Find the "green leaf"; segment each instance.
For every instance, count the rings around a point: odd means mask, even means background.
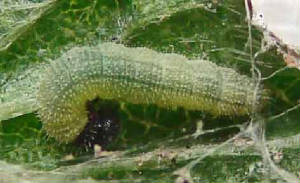
[[[150,181],[173,182],[217,182],[237,182],[290,181],[299,180],[299,123],[299,70],[286,68],[282,57],[277,51],[275,46],[266,49],[262,32],[254,27],[251,28],[251,39],[249,39],[249,30],[243,1],[237,0],[114,0],[83,0],[7,1],[0,1],[0,150],[0,175],[5,176],[15,172],[3,182],[28,180],[35,183],[44,180],[87,182],[143,182]],[[72,144],[59,144],[53,139],[47,137],[42,127],[42,123],[36,114],[38,107],[36,99],[39,83],[47,66],[70,49],[84,45],[94,45],[113,41],[133,47],[142,46],[161,52],[178,53],[194,60],[199,59],[209,60],[221,66],[233,68],[242,74],[251,77],[252,58],[261,74],[260,82],[269,95],[264,108],[253,116],[235,117],[220,116],[216,117],[201,111],[189,111],[182,109],[172,110],[162,109],[154,105],[138,105],[122,103],[118,114],[122,124],[122,129],[117,140],[108,147],[111,152],[103,151],[94,154]],[[251,56],[250,47],[254,50]],[[247,123],[252,119],[253,123]]]

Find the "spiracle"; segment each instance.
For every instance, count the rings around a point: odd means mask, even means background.
[[[262,89],[256,90],[256,85],[252,79],[229,68],[221,67],[211,62],[202,60],[189,60],[185,57],[177,54],[164,54],[145,48],[128,48],[121,44],[103,43],[96,46],[85,46],[72,49],[45,67],[45,71],[40,83],[37,99],[39,106],[38,113],[49,136],[53,137],[63,143],[78,141],[82,138],[92,143],[99,143],[99,140],[92,141],[91,137],[106,141],[107,139],[99,136],[83,137],[86,131],[98,130],[107,135],[117,132],[119,124],[107,131],[96,128],[97,124],[119,122],[119,119],[115,118],[113,113],[102,109],[97,112],[90,109],[88,103],[98,98],[102,100],[112,100],[135,104],[154,104],[160,107],[171,109],[182,107],[188,110],[199,110],[208,112],[215,115],[244,115],[250,113],[253,105],[261,106],[261,97],[264,93]],[[254,101],[253,96],[258,96]],[[95,124],[90,124],[93,120]]]

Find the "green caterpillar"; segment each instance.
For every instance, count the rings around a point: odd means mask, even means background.
[[[136,104],[155,104],[160,107],[174,109],[172,108],[182,107],[189,110],[202,110],[217,115],[243,115],[250,114],[253,102],[260,106],[260,99],[253,101],[255,85],[251,78],[239,74],[235,71],[231,69],[218,66],[211,62],[200,60],[189,60],[185,57],[177,54],[162,54],[146,48],[129,48],[119,44],[109,43],[104,43],[97,46],[74,48],[69,51],[60,58],[54,61],[46,67],[44,76],[40,83],[39,89],[37,97],[39,108],[38,113],[49,136],[56,138],[58,141],[66,143],[74,141],[84,128],[88,121],[86,103],[96,98],[105,99],[111,99],[124,102]],[[258,91],[259,96],[262,89]]]

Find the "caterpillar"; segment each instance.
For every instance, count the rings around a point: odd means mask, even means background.
[[[182,107],[188,110],[197,110],[206,111],[214,115],[241,115],[250,114],[253,103],[261,106],[260,97],[253,101],[255,86],[254,81],[250,78],[237,72],[233,69],[221,67],[211,62],[202,60],[190,60],[183,56],[178,54],[166,53],[160,53],[147,48],[140,47],[136,48],[130,48],[120,44],[110,43],[104,43],[94,46],[86,46],[73,48],[46,66],[37,94],[37,99],[39,107],[38,113],[49,136],[53,137],[60,142],[67,143],[75,141],[87,125],[89,121],[89,111],[87,108],[87,103],[95,99],[112,100],[135,104],[154,104],[160,107],[171,109]],[[258,95],[263,94],[262,89],[259,89]]]

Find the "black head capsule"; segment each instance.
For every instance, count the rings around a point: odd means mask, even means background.
[[[89,120],[84,129],[76,139],[75,144],[85,147],[87,149],[93,149],[95,145],[100,145],[102,149],[106,149],[108,145],[114,141],[118,135],[121,127],[120,122],[118,115],[118,111],[119,105],[115,102],[109,101],[105,101],[98,98],[94,100],[87,102],[88,120]]]

